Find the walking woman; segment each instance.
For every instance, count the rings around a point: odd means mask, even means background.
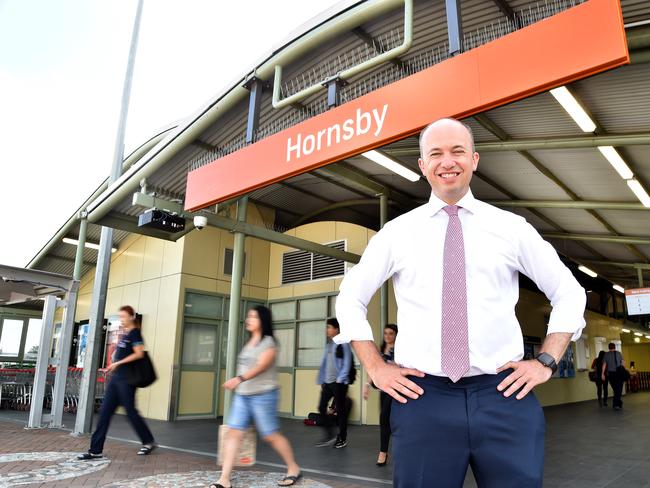
[[[139,324],[134,308],[126,304],[119,309],[119,318],[123,334],[120,339],[113,355],[113,360],[108,368],[112,375],[106,388],[96,429],[91,438],[91,444],[88,452],[78,456],[78,460],[86,460],[102,458],[104,444],[111,420],[118,406],[124,407],[129,421],[143,444],[137,455],[148,455],[157,447],[152,434],[144,420],[140,415],[135,406],[135,387],[128,384],[125,364],[142,359],[144,355],[144,345]]]
[[[225,440],[221,476],[210,488],[231,488],[231,475],[236,455],[252,419],[259,434],[280,456],[287,466],[287,474],[278,482],[278,486],[290,486],[296,483],[302,476],[300,469],[294,458],[293,452],[288,439],[279,432],[279,423],[277,415],[277,406],[279,395],[279,388],[275,363],[277,350],[277,345],[273,336],[271,312],[268,308],[260,305],[249,310],[245,322],[246,329],[250,334],[250,338],[238,355],[237,366],[237,376],[226,381],[223,387],[234,392],[227,423],[229,429]]]
[[[385,466],[387,462],[389,441],[391,435],[390,420],[392,397],[383,391],[380,391],[380,450],[376,464],[378,466]],[[390,363],[394,363],[394,347],[398,329],[396,324],[387,324],[383,332],[383,341],[380,348],[380,352],[382,357],[385,362]],[[370,382],[365,384],[363,393],[364,399],[368,400],[369,391],[369,387],[374,385]]]
[[[602,373],[603,363],[605,355],[605,351],[600,351],[598,355],[592,363],[592,369],[596,373],[594,374],[597,391],[597,395],[599,406],[607,406],[608,392],[608,381],[606,376],[603,380]],[[604,395],[604,403],[603,400],[603,393]]]

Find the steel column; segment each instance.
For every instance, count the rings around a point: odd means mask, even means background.
[[[240,313],[241,291],[244,268],[244,254],[245,234],[241,232],[235,232],[234,236],[233,257],[233,263],[231,279],[227,341],[226,370],[226,378],[230,378],[234,377],[236,372],[237,346],[238,331],[240,326]],[[246,218],[247,202],[247,198],[245,195],[237,204],[237,222],[245,222]],[[224,392],[224,418],[227,418],[228,413],[232,397],[232,393],[229,389]]]
[[[35,369],[34,381],[31,400],[31,404],[28,422],[28,428],[41,428],[43,425],[42,421],[43,403],[45,395],[47,372],[49,365],[49,358],[54,326],[54,319],[57,303],[57,298],[51,294],[45,297],[43,310],[41,334]]]
[[[384,282],[380,289],[380,321],[381,329],[380,333],[382,333],[388,322],[388,282]],[[387,195],[383,194],[380,197],[380,228],[383,228],[388,219],[388,199]]]
[[[65,305],[61,332],[61,336],[58,342],[58,349],[57,354],[58,360],[53,390],[50,427],[57,428],[63,428],[63,412],[65,393],[65,388],[68,370],[68,361],[71,352],[74,329],[74,320],[75,316],[79,285],[79,281],[75,280],[66,294]]]
[[[462,50],[462,38],[463,32],[461,18],[461,13],[460,0],[445,0],[446,15],[448,32],[449,52],[450,55],[454,55],[459,54]]]
[[[644,287],[643,271],[641,268],[637,268],[638,281],[639,285],[640,288]]]
[[[89,433],[92,426],[92,415],[94,410],[96,377],[100,359],[102,332],[106,302],[113,235],[113,229],[106,227],[102,227],[90,312],[89,332],[80,393],[79,405],[73,434]],[[130,95],[143,5],[143,0],[139,0],[136,11],[126,72],[123,86],[120,115],[115,143],[113,161],[108,182],[109,187],[118,180],[122,172],[124,155],[123,150]]]
[[[246,132],[246,143],[249,144],[255,142],[257,129],[258,127],[261,102],[263,87],[263,82],[256,77],[252,77],[244,86],[250,91],[248,113]]]
[[[83,265],[83,257],[86,239],[87,229],[87,219],[84,217],[80,217],[80,225],[78,237],[78,241],[75,259],[74,269],[73,276],[73,280],[77,280],[77,281],[81,279],[81,273]]]
[[[340,89],[345,83],[342,79],[338,78],[334,78],[324,83],[327,88],[327,101],[328,109],[330,109],[339,105],[340,105]]]

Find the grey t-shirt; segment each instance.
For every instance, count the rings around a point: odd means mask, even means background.
[[[337,373],[335,361],[335,357],[336,345],[333,341],[329,340],[326,345],[326,353],[327,355],[326,359],[325,376],[325,383],[335,383],[337,379]]]
[[[608,351],[605,355],[604,360],[607,364],[607,372],[613,373],[617,371],[617,367],[622,364],[622,354],[618,351]]]
[[[278,384],[275,360],[267,369],[258,375],[240,384],[236,389],[236,393],[242,395],[251,395],[265,393],[278,388]],[[239,352],[237,363],[237,375],[243,375],[258,363],[260,355],[265,351],[276,346],[275,340],[269,336],[265,336],[260,342],[253,346],[248,344]]]

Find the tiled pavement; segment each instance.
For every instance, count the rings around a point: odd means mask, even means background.
[[[598,408],[596,401],[546,408],[547,434],[544,488],[650,488],[650,393],[639,393],[625,396],[625,409],[620,412]],[[162,449],[147,457],[136,457],[135,436],[122,416],[116,416],[109,433],[120,441],[108,440],[106,451],[112,461],[105,469],[83,476],[41,486],[111,486],[117,480],[125,480],[165,473],[216,470],[214,456],[217,426],[215,421],[149,422],[160,445],[171,446],[173,450]],[[311,446],[320,433],[316,429],[304,426],[299,421],[282,419],[282,428],[291,440],[300,463],[309,470],[307,477],[335,488],[390,486],[391,468],[375,468],[374,463],[378,433],[376,427],[350,426],[350,445],[344,450],[316,449]],[[22,412],[0,411],[0,462],[2,453],[44,451],[84,451],[89,439],[72,437],[68,432],[47,430],[25,431],[21,423],[27,416]],[[260,444],[258,451],[258,463],[253,470],[279,473],[278,458],[266,445]],[[31,470],[53,464],[44,460],[18,463],[0,463],[0,477],[9,472]],[[464,488],[476,487],[470,472]],[[70,426],[74,421],[71,416],[64,421]],[[336,471],[335,477],[325,475]],[[159,483],[147,486],[164,486]]]

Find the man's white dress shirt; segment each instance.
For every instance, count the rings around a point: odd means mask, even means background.
[[[497,369],[508,362],[522,359],[524,353],[522,331],[514,312],[519,295],[518,271],[531,278],[550,300],[552,307],[547,333],[571,333],[573,341],[579,338],[584,327],[585,292],[554,250],[524,218],[477,200],[470,191],[458,203],[465,247],[470,368],[466,376],[496,373]],[[370,241],[359,263],[349,270],[342,282],[336,304],[336,311],[341,333],[333,339],[338,343],[374,339],[366,316],[368,303],[376,291],[387,279],[392,278],[398,310],[397,315],[398,333],[395,348],[395,362],[405,367],[411,367],[433,375],[444,376],[441,370],[441,319],[443,255],[448,216],[442,209],[447,204],[432,194],[429,202],[387,223]]]

